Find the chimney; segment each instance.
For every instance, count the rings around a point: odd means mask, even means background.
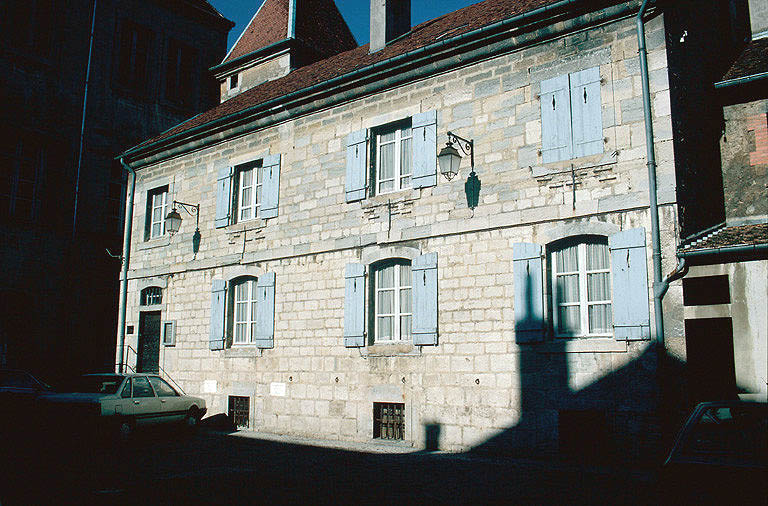
[[[410,20],[411,15],[410,10],[410,0],[371,0],[370,7],[370,41],[369,52],[373,53],[385,47],[389,42],[406,33],[411,29]]]

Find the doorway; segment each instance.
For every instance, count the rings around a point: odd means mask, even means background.
[[[136,371],[147,373],[159,373],[160,336],[161,322],[161,315],[160,311],[153,311],[151,312],[141,312],[140,314]]]

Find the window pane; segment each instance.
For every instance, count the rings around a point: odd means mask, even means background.
[[[238,303],[236,305],[235,318],[237,322],[241,322],[246,320],[247,303]]]
[[[564,307],[560,306],[559,309],[558,333],[563,334],[580,334],[580,310],[579,306],[568,306]]]
[[[579,276],[575,274],[573,275],[557,276],[557,286],[556,290],[558,303],[579,302]]]
[[[401,130],[401,136],[402,138],[409,137],[410,139],[411,135],[411,127],[406,127]]]
[[[409,315],[407,316],[401,316],[401,329],[400,327],[401,335],[401,339],[409,339],[411,336],[411,316]]]
[[[405,287],[410,287],[412,282],[411,265],[404,264],[406,265],[399,265],[400,277],[400,286]]]
[[[242,301],[247,299],[248,289],[247,283],[243,282],[236,285],[236,301]]]
[[[390,290],[385,291],[380,291],[378,294],[378,314],[389,314],[393,313],[393,307],[394,293]]]
[[[412,311],[411,292],[412,291],[408,288],[400,290],[400,313],[411,313]]]
[[[608,250],[607,244],[586,244],[587,254],[587,270],[609,269]]]
[[[573,272],[578,270],[578,246],[574,245],[562,249],[556,252],[556,268],[558,273]]]
[[[246,325],[244,324],[236,324],[235,329],[235,341],[236,343],[240,343],[245,342],[246,338],[245,339]]]
[[[154,397],[154,393],[146,377],[133,377],[133,397]]]
[[[252,181],[253,171],[251,170],[244,170],[241,174],[241,186],[244,187],[249,187],[252,185]]]
[[[394,264],[383,268],[380,268],[377,272],[377,288],[390,288],[394,287],[394,271],[395,269]]]
[[[379,174],[379,180],[388,180],[394,178],[395,150],[395,144],[386,144],[381,147]]]
[[[252,196],[252,190],[249,186],[249,188],[243,188],[241,195],[241,200],[240,204],[241,208],[246,208],[251,206]]]
[[[407,175],[411,174],[411,138],[406,139],[402,140],[401,145],[401,176]]]
[[[377,340],[392,340],[392,335],[393,317],[378,317],[377,320],[378,325]]]
[[[379,185],[379,192],[386,192],[394,190],[394,180],[390,180],[385,182],[381,182]]]
[[[161,231],[162,231],[161,227],[161,223],[154,223],[152,227],[152,234],[151,232],[152,237],[156,237],[162,235]]]
[[[395,140],[395,132],[393,131],[391,132],[385,133],[380,135],[379,140],[380,143],[391,142]]]
[[[251,323],[251,333],[250,338],[252,342],[255,339],[256,335],[256,323]]]
[[[588,274],[587,277],[588,301],[595,301],[610,300],[610,277],[609,273],[596,273],[594,274]]]
[[[261,203],[262,201],[262,185],[259,184],[256,188],[256,198],[255,202],[257,205]]]
[[[598,304],[589,306],[589,333],[611,333],[612,321],[611,304]]]

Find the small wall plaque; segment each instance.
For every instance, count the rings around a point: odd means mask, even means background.
[[[127,328],[126,333],[129,334],[133,334],[134,332],[134,326],[132,325],[128,325]]]

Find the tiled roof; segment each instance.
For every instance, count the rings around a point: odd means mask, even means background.
[[[318,54],[327,57],[357,47],[357,43],[348,26],[335,4],[333,0],[303,0],[297,2],[296,27],[296,38],[312,49]]]
[[[761,223],[739,226],[724,226],[713,231],[687,244],[681,246],[680,250],[684,252],[706,250],[731,247],[736,246],[747,246],[763,244],[768,244],[768,223]]]
[[[287,38],[288,28],[288,6],[289,0],[265,0],[241,35],[232,49],[226,57],[223,63],[227,62]]]
[[[159,141],[266,102],[372,65],[424,47],[504,20],[557,2],[559,0],[487,0],[447,14],[416,26],[406,35],[376,52],[370,54],[367,44],[294,70],[284,77],[261,84],[229,99],[215,107],[141,144],[140,146]],[[618,3],[618,0],[603,0],[599,5]],[[597,9],[596,4],[586,3]]]
[[[768,38],[762,38],[750,42],[744,49],[734,63],[724,75],[721,81],[727,81],[746,77],[768,72]]]

